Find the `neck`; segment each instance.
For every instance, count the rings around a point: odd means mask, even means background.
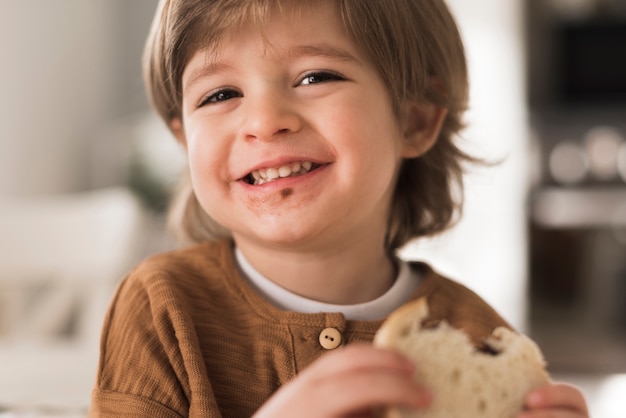
[[[314,250],[302,251],[287,247],[270,247],[250,245],[246,242],[236,240],[237,245],[252,266],[265,276],[280,286],[303,297],[322,302],[343,305],[363,303],[375,299],[385,293],[393,284],[396,274],[394,263],[386,253],[381,239],[378,244],[362,240],[345,244],[338,252],[336,245],[327,250]]]

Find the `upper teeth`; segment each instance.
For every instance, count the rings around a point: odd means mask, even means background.
[[[259,185],[276,180],[277,179],[292,176],[304,174],[310,171],[313,165],[313,163],[309,161],[305,161],[301,162],[295,162],[275,168],[265,168],[253,171],[251,174],[254,185]]]

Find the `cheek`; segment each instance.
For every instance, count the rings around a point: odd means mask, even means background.
[[[206,158],[212,154],[204,142],[200,141],[196,138],[192,138],[188,143],[188,149],[187,147],[189,165],[192,177],[196,177],[200,174],[204,172],[207,166],[210,166],[206,162]]]
[[[223,152],[220,151],[219,146],[220,142],[212,135],[208,135],[204,129],[193,129],[188,132],[187,149],[187,153],[191,174],[194,181],[194,188],[202,187],[207,182],[211,182],[223,168],[225,164]]]
[[[345,151],[359,158],[365,164],[375,166],[389,164],[393,166],[397,164],[401,154],[402,144],[402,138],[399,132],[399,128],[396,118],[383,106],[365,106],[361,104],[351,108],[347,106],[343,109],[354,109],[339,113],[335,121],[334,132],[343,139],[341,144],[346,147]]]

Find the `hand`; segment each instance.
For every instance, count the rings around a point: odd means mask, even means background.
[[[365,345],[359,346],[355,345],[330,352],[319,359],[290,382],[277,391],[254,416],[254,418],[307,417],[325,418],[370,417],[374,408],[384,406],[402,406],[419,409],[430,405],[430,393],[411,379],[415,368],[408,359],[392,351],[379,349]]]
[[[530,393],[526,399],[526,411],[519,415],[518,418],[589,418],[588,408],[585,400],[581,392],[576,388],[572,386],[564,384],[552,384],[540,388]]]

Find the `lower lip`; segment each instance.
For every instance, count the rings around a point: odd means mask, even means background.
[[[282,178],[260,185],[253,185],[249,184],[244,181],[239,182],[247,189],[251,191],[257,191],[261,192],[272,191],[275,189],[283,189],[286,187],[294,187],[302,185],[304,183],[308,183],[312,180],[317,178],[321,174],[326,171],[327,166],[329,165],[325,164],[305,174],[289,177]]]

